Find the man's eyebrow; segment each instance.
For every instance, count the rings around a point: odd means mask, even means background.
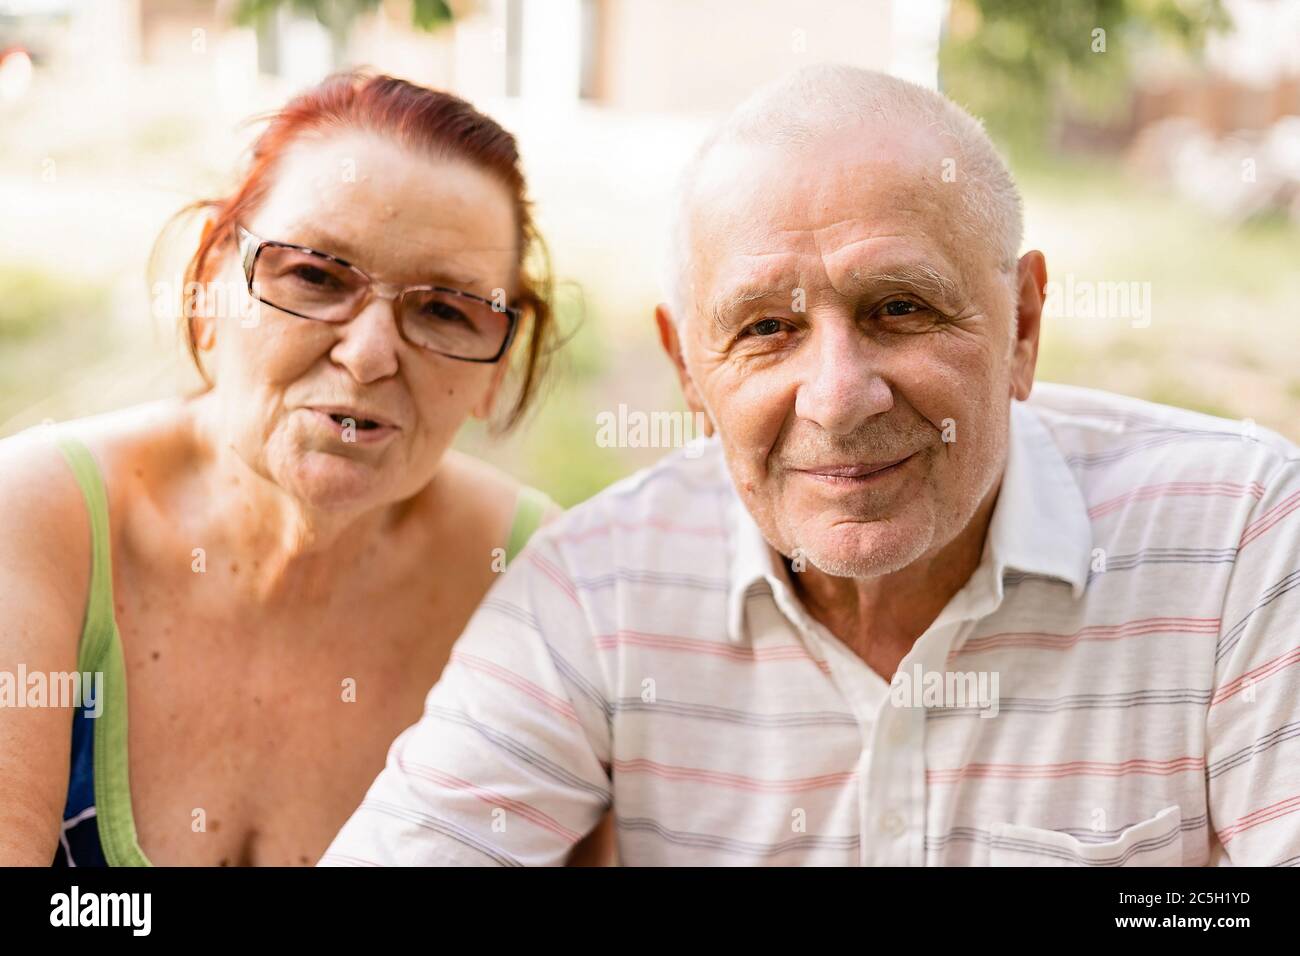
[[[949,303],[961,303],[964,298],[959,284],[933,267],[918,263],[909,263],[891,267],[878,271],[861,269],[851,272],[851,280],[854,286],[860,289],[891,285],[907,287],[918,294]]]
[[[714,329],[725,334],[731,330],[730,315],[752,302],[775,298],[790,297],[794,295],[794,287],[784,290],[745,285],[728,292],[717,301],[711,311]]]
[[[850,277],[855,290],[863,290],[880,286],[903,286],[920,295],[948,304],[958,304],[964,301],[960,285],[933,267],[919,263],[904,263],[875,271],[863,269],[854,270]],[[732,327],[731,316],[751,303],[768,299],[789,299],[794,296],[797,286],[782,289],[761,285],[745,284],[724,294],[710,310],[714,329],[723,334],[730,332]]]

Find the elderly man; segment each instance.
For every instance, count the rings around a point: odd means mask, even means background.
[[[764,90],[730,117],[690,164],[681,194],[672,300],[656,317],[691,408],[705,413],[713,433],[702,454],[678,453],[603,492],[545,530],[497,584],[462,636],[421,720],[393,743],[386,768],[326,856],[324,863],[559,864],[612,804],[623,864],[1179,865],[1300,863],[1300,450],[1267,430],[1079,388],[1032,388],[1046,275],[1042,253],[1018,255],[1022,221],[1016,187],[978,122],[941,95],[877,73],[818,67]]]

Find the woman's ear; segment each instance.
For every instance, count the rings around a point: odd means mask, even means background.
[[[191,330],[196,349],[200,351],[207,351],[212,349],[215,343],[216,331],[216,318],[213,314],[204,292],[206,285],[202,277],[196,276],[192,287],[188,284],[184,291],[184,308]],[[208,240],[215,226],[215,218],[209,213],[204,218],[199,244],[201,248]],[[209,253],[209,264],[213,260]]]
[[[495,364],[490,382],[480,399],[471,410],[473,417],[486,421],[491,416],[497,396],[501,389],[506,374],[508,370],[509,361],[520,336],[516,335],[515,340],[507,351]]]
[[[196,348],[200,351],[210,351],[215,344],[215,323],[211,318],[197,315],[191,319],[194,330],[194,339]]]

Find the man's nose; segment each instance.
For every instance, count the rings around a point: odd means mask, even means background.
[[[805,346],[803,375],[796,396],[796,414],[835,435],[850,435],[871,417],[888,411],[893,405],[892,389],[881,373],[879,347],[850,320],[829,319],[815,326],[811,339]]]
[[[330,353],[331,359],[348,370],[358,383],[367,384],[394,375],[398,368],[398,351],[401,339],[393,301],[375,296],[359,314],[341,326],[341,334]]]

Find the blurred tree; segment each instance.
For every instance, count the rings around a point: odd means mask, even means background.
[[[333,64],[336,70],[347,66],[347,42],[350,29],[362,15],[372,12],[380,6],[383,0],[238,0],[234,15],[235,22],[244,26],[257,26],[265,24],[282,8],[287,7],[299,13],[312,14],[329,32],[331,39]],[[453,22],[455,14],[447,0],[412,0],[412,20],[416,28],[428,31],[434,31]]]
[[[983,118],[990,132],[1012,148],[1041,150],[1060,111],[1067,109],[1094,119],[1104,119],[1122,105],[1135,56],[1166,47],[1194,56],[1202,47],[1207,34],[1231,26],[1221,0],[1075,0],[1049,4],[1038,0],[953,0],[940,52],[940,75],[943,91]]]

